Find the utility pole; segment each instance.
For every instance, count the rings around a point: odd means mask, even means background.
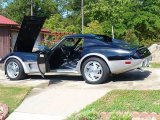
[[[82,35],[84,32],[84,0],[82,0],[81,3],[81,8],[82,20]]]
[[[33,16],[33,1],[31,0],[31,16]]]

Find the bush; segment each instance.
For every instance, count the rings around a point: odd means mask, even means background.
[[[110,120],[131,120],[132,118],[130,114],[123,114],[113,113],[110,118]]]
[[[98,113],[96,111],[92,110],[87,110],[89,111],[85,111],[80,113],[75,113],[71,115],[71,116],[66,119],[69,120],[75,120],[76,117],[76,120],[96,120],[98,115]]]

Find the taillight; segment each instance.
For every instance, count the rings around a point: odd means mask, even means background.
[[[125,64],[131,64],[131,61],[125,61]]]

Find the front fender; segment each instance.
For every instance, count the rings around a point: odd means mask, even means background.
[[[37,65],[37,54],[35,53],[31,53],[17,52],[13,52],[15,53],[11,53],[9,54],[1,60],[1,63],[3,63],[3,67],[2,65],[4,71],[6,63],[9,59],[15,59],[19,60],[19,61],[22,65],[24,69],[25,74],[26,73],[30,73],[30,69],[28,65],[25,64],[28,63],[36,63]]]

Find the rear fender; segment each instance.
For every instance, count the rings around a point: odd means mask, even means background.
[[[77,67],[78,72],[81,73],[81,67],[84,61],[88,58],[93,56],[94,57],[98,57],[105,61],[109,68],[110,70],[110,63],[107,57],[101,54],[97,53],[91,53],[89,54],[88,54],[82,57],[80,61],[78,62]],[[110,72],[112,72],[111,69]]]

